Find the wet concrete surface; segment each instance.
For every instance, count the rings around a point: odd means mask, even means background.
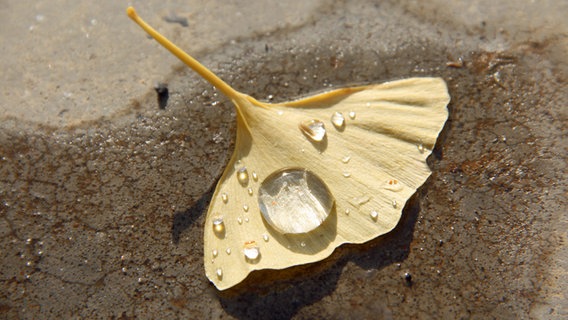
[[[557,319],[567,318],[566,169],[568,95],[566,54],[568,27],[555,18],[567,6],[553,2],[537,5],[519,1],[502,8],[490,2],[451,6],[443,2],[418,3],[322,2],[301,23],[239,38],[235,42],[213,45],[200,59],[235,87],[260,99],[281,101],[340,86],[379,82],[415,76],[441,76],[447,81],[451,97],[450,116],[429,162],[434,173],[405,206],[402,220],[394,231],[367,244],[342,246],[331,257],[319,263],[278,271],[257,271],[236,288],[219,293],[205,278],[202,264],[203,222],[211,192],[232,152],[235,133],[235,114],[230,103],[187,69],[177,66],[159,79],[167,84],[169,96],[166,108],[161,110],[153,83],[146,83],[142,92],[100,119],[52,122],[11,115],[2,118],[0,136],[0,283],[0,314],[7,318],[303,318],[358,319],[392,318]],[[169,56],[164,50],[152,49],[145,55],[160,59]],[[492,16],[490,7],[509,13],[506,17]],[[147,41],[142,34],[133,34],[136,42]],[[179,34],[189,29],[177,24]]]

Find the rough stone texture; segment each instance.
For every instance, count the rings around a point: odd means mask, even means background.
[[[39,1],[31,14],[14,3],[0,9],[3,39],[20,50],[3,45],[1,110],[0,155],[0,316],[7,318],[297,318],[364,319],[387,318],[562,319],[568,317],[566,168],[568,95],[566,3],[553,1],[496,3],[492,1],[476,1],[457,5],[446,1],[364,2],[302,1],[302,10],[272,4],[253,16],[255,5],[241,2],[202,5],[177,2],[162,9],[156,0],[138,8],[139,13],[186,48],[192,48],[194,37],[200,59],[238,89],[262,99],[286,100],[333,87],[419,76],[440,76],[447,80],[451,96],[450,117],[429,162],[434,174],[407,204],[400,225],[391,233],[361,246],[345,245],[324,262],[278,271],[255,272],[237,288],[219,293],[205,278],[202,265],[203,219],[213,188],[230,155],[235,132],[234,112],[230,103],[148,40],[125,18],[123,5],[115,4],[91,35],[109,46],[112,38],[122,39],[112,47],[72,43],[73,53],[56,47],[81,32],[83,23],[92,24],[88,7],[61,8],[70,1]],[[46,34],[38,47],[7,21],[22,21],[24,25],[37,20],[62,33],[51,38]],[[169,91],[168,107],[160,111],[152,81],[167,82]],[[51,59],[70,65],[49,76],[36,70]],[[66,55],[113,57],[113,61],[89,68],[88,63]],[[190,28],[163,20],[167,15],[188,18]],[[81,96],[69,107],[66,99]],[[242,8],[235,17],[232,8]]]

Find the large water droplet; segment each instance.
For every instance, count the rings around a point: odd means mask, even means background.
[[[334,198],[325,184],[317,175],[305,169],[297,168],[289,168],[277,171],[268,176],[261,184],[258,193],[259,204],[260,210],[265,220],[276,230],[282,233],[296,234],[309,232],[320,226],[329,215],[334,205]]]
[[[260,256],[260,252],[259,248],[256,244],[256,241],[249,241],[245,243],[243,251],[243,252],[247,260],[252,261],[257,260]]]
[[[239,182],[242,186],[246,186],[248,184],[249,180],[249,176],[246,167],[242,167],[244,168],[240,168],[237,172],[237,178]]]
[[[302,122],[299,126],[300,130],[310,139],[317,142],[321,141],[324,139],[326,132],[325,127],[323,122],[319,120],[309,120]]]
[[[342,113],[340,112],[336,112],[332,115],[331,120],[331,121],[333,124],[337,129],[341,129],[344,125],[345,123],[345,119]]]

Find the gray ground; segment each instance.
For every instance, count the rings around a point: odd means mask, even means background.
[[[151,40],[125,16],[125,2],[41,1],[29,5],[11,0],[0,7],[1,92],[0,97],[0,316],[7,318],[331,318],[437,318],[564,319],[568,317],[567,183],[566,174],[568,95],[568,24],[565,20],[567,1],[509,1],[507,5],[492,1],[402,1],[265,1],[261,4],[244,1],[167,1],[132,2],[143,17],[237,88],[261,99],[286,100],[332,87],[385,81],[415,76],[441,76],[447,81],[451,97],[450,117],[429,162],[434,174],[408,203],[399,226],[389,234],[364,245],[344,246],[324,262],[280,271],[257,272],[231,291],[219,292],[205,278],[202,265],[203,221],[212,190],[232,151],[235,133],[235,114],[230,103]],[[166,108],[160,111],[154,86],[158,82],[167,83],[170,92]]]

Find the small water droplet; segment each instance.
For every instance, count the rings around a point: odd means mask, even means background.
[[[300,244],[301,247],[305,247],[306,245],[306,243],[302,241]]]
[[[420,143],[417,147],[419,152],[422,153],[424,153],[425,149],[422,143]]]
[[[332,124],[338,129],[340,129],[344,126],[345,122],[345,119],[342,113],[340,112],[336,112],[332,115],[331,120]]]
[[[226,203],[228,202],[228,195],[226,193],[222,193],[221,197],[223,202]]]
[[[348,215],[350,214],[350,209],[345,209],[345,214]]]
[[[229,255],[231,254],[231,248],[227,248],[226,250],[226,254]]]
[[[248,172],[246,168],[247,167],[241,167],[237,172],[237,178],[239,182],[242,186],[246,186],[248,184],[249,178]]]
[[[313,230],[322,224],[329,215],[333,207],[335,201],[333,196],[323,181],[315,174],[305,169],[295,168],[289,168],[277,171],[268,176],[261,184],[258,193],[259,208],[265,221],[276,230],[282,233],[288,233],[292,234],[305,233]]]
[[[243,162],[241,160],[237,160],[234,165],[234,169],[239,170],[237,169],[243,167]]]
[[[269,241],[269,236],[267,234],[263,234],[262,236],[264,241],[267,242]]]
[[[371,105],[370,101],[369,103],[368,101],[366,104],[366,107],[370,107]]]
[[[247,241],[246,243],[245,241],[243,252],[247,260],[248,261],[252,261],[257,260],[260,256],[260,252],[259,248],[256,244],[256,241]]]
[[[244,220],[246,220],[244,221],[248,223],[249,222],[249,218],[247,216]]]
[[[299,125],[300,130],[310,139],[314,141],[318,142],[323,140],[326,134],[325,126],[323,122],[319,120],[307,120],[303,122]]]
[[[213,250],[212,251],[212,255],[214,258],[218,256],[218,251],[219,250],[215,249]]]
[[[343,174],[342,174],[345,178],[349,178],[351,175],[351,173],[347,172],[343,172]]]
[[[350,111],[348,115],[349,115],[350,119],[354,120],[356,117],[356,113],[354,111]]]
[[[349,203],[357,207],[359,207],[363,205],[371,200],[371,197],[365,194],[358,197],[355,197],[350,200],[349,199]]]
[[[407,271],[404,275],[405,282],[408,287],[412,286],[412,275],[408,272]]]
[[[247,190],[248,193],[251,197],[253,194],[253,190],[250,186]]]
[[[254,170],[252,173],[252,177],[254,181],[258,181],[258,176],[256,172]]]
[[[378,212],[374,210],[373,209],[370,213],[370,217],[374,220],[376,221],[378,218]]]
[[[237,220],[238,223],[241,224],[243,223],[243,221],[241,217],[238,217]]]
[[[218,216],[220,217],[215,217],[213,220],[213,227],[214,231],[218,236],[224,234],[225,231],[223,217],[222,217]]]
[[[351,157],[352,156],[348,155],[344,157],[343,157],[341,161],[345,164],[349,163],[349,162],[351,158]]]
[[[219,268],[216,270],[216,274],[219,279],[221,279],[223,277],[223,273],[221,268]]]
[[[245,204],[244,206],[243,204],[243,210],[246,212],[248,212],[249,208],[249,206]]]
[[[397,192],[402,190],[403,188],[403,187],[399,182],[399,181],[395,179],[392,179],[388,180],[384,187],[384,188],[388,190]]]
[[[392,204],[393,208],[397,208],[398,206],[398,204],[396,200],[392,200]]]

